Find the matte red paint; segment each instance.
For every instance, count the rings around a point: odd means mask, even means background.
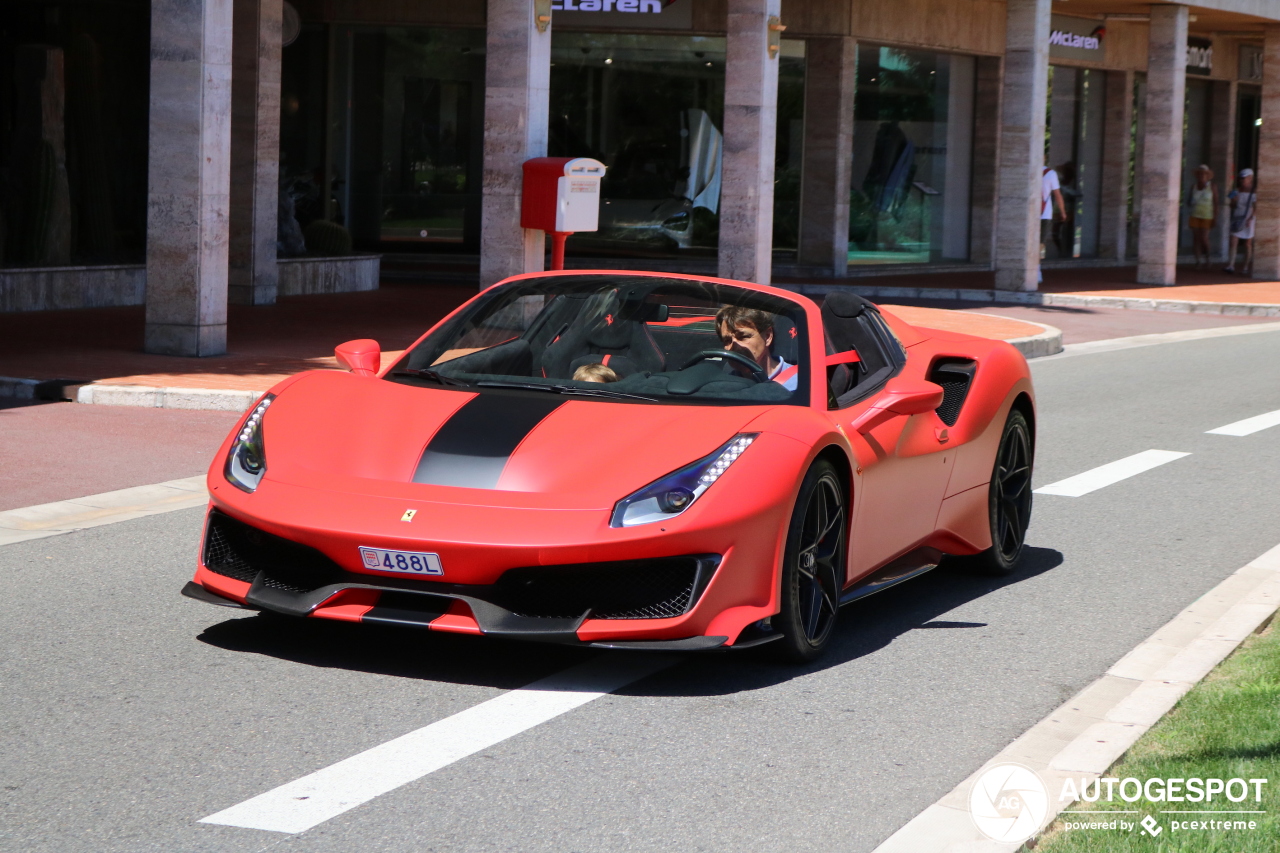
[[[985,497],[1004,420],[1020,395],[1034,411],[1034,395],[1025,358],[1007,343],[914,327],[885,310],[882,314],[909,355],[905,367],[880,392],[845,409],[828,410],[825,376],[814,375],[809,406],[655,406],[569,399],[525,437],[493,490],[426,485],[410,482],[417,462],[434,432],[475,395],[467,390],[413,387],[327,371],[303,373],[275,386],[276,399],[263,420],[268,471],[255,494],[227,487],[222,472],[235,431],[227,438],[208,471],[213,507],[267,531],[318,549],[351,572],[371,574],[359,561],[358,546],[438,552],[450,583],[490,584],[509,568],[710,553],[723,554],[722,564],[697,604],[682,617],[646,620],[586,620],[577,634],[582,641],[728,636],[731,644],[746,626],[779,611],[779,572],[787,527],[803,475],[820,453],[835,452],[848,461],[851,525],[848,584],[921,545],[953,553],[973,553],[991,546]],[[608,518],[616,501],[713,450],[741,432],[760,433],[756,441],[702,498],[667,522],[611,529]],[[942,390],[925,379],[936,360],[951,357],[971,358],[979,365],[957,424],[947,427],[934,412]],[[790,299],[800,305],[809,328],[809,365],[828,364],[818,304],[778,288],[702,277],[623,271],[576,271],[522,276],[615,274],[721,282]],[[358,621],[377,600],[341,593],[312,613],[315,617]],[[210,572],[201,564],[195,580],[216,593],[242,602],[249,585]],[[457,601],[430,629],[475,634],[480,630],[465,604]],[[407,509],[418,510],[411,523],[400,521]]]

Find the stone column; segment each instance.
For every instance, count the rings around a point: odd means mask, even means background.
[[[281,38],[282,0],[235,0],[233,33],[231,203],[228,298],[230,303],[252,305],[274,305],[278,289],[277,222],[279,195],[279,148],[282,46]]]
[[[520,227],[522,164],[529,159],[546,155],[549,113],[551,26],[539,33],[533,0],[487,0],[487,40],[480,276],[482,289],[511,275],[544,270],[545,240],[543,231],[526,231]]]
[[[1107,71],[1105,79],[1105,114],[1103,131],[1098,253],[1100,258],[1124,261],[1128,250],[1128,191],[1132,135],[1134,75],[1132,71]]]
[[[1002,98],[1000,155],[997,182],[995,285],[997,289],[1015,291],[1036,290],[1039,262],[1039,219],[1042,206],[1040,192],[1043,164],[1050,22],[1050,0],[1008,0],[1005,62]]]
[[[1142,200],[1140,211],[1138,245],[1139,259],[1137,281],[1142,284],[1175,285],[1182,175],[1182,146],[1185,105],[1186,48],[1188,24],[1188,7],[1179,5],[1152,5],[1151,9],[1148,54],[1146,125],[1143,140]]]
[[[719,276],[765,284],[771,281],[772,253],[773,195],[778,76],[778,59],[768,51],[771,17],[779,17],[781,0],[728,0],[724,119],[724,153],[719,238]]]
[[[147,282],[145,348],[149,353],[196,356],[220,355],[226,351],[232,52],[232,0],[152,0],[150,47],[150,123],[147,240]]]
[[[806,74],[799,258],[800,263],[829,267],[833,276],[842,277],[848,272],[848,244],[856,54],[856,41],[851,38],[809,38],[806,47]]]
[[[997,204],[997,179],[1000,149],[1000,127],[996,118],[1000,115],[1002,80],[1001,60],[997,57],[977,57],[975,71],[974,132],[973,137],[970,230],[970,261],[987,266],[993,262]]]
[[[1257,187],[1258,194],[1255,239],[1254,277],[1267,280],[1280,280],[1280,25],[1271,24],[1265,28],[1263,80]]]
[[[1219,190],[1220,202],[1216,225],[1211,238],[1211,245],[1216,243],[1218,255],[1224,260],[1228,251],[1230,209],[1226,197],[1233,185],[1235,169],[1235,156],[1238,88],[1236,81],[1213,81],[1211,92],[1209,148],[1208,164],[1214,172],[1214,181]]]

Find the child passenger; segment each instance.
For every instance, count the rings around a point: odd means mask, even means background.
[[[602,363],[581,365],[575,372],[572,378],[576,381],[603,383],[617,382],[619,378],[615,371]]]

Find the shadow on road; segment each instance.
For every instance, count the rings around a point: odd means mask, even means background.
[[[345,669],[406,678],[513,689],[601,654],[625,655],[630,653],[425,632],[389,627],[286,617],[267,613],[228,620],[208,627],[198,638],[201,642],[230,651],[269,656],[309,666]],[[626,695],[665,696],[724,695],[765,688],[872,654],[913,629],[960,630],[985,627],[985,623],[937,621],[936,617],[999,589],[1043,574],[1064,562],[1057,550],[1027,547],[1020,568],[1007,578],[971,574],[961,562],[945,563],[933,572],[842,608],[836,634],[823,659],[802,667],[772,660],[767,646],[738,652],[680,655],[678,667],[617,692]]]

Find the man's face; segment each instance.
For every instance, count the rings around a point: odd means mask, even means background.
[[[720,325],[720,336],[725,350],[737,352],[750,358],[767,371],[769,367],[769,348],[773,339],[772,329],[764,336],[753,326],[748,324],[740,324],[732,330],[726,322]]]
[[[1252,191],[1254,179],[1251,175],[1249,176],[1245,176],[1240,179],[1240,184],[1242,191],[1247,192]]]

